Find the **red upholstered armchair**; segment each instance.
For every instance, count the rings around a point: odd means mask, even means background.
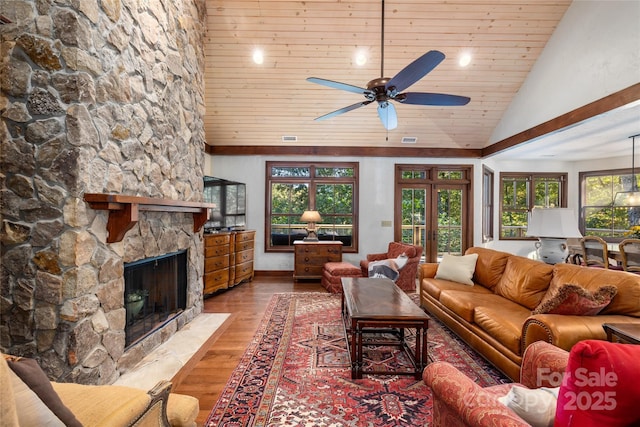
[[[405,254],[408,258],[406,265],[400,270],[398,279],[396,281],[396,285],[400,288],[406,291],[415,291],[416,287],[416,282],[417,268],[422,255],[423,248],[420,246],[411,245],[398,242],[391,242],[388,246],[388,250],[384,253],[368,254],[366,260],[361,260],[360,265],[363,276],[367,278],[369,263],[376,261],[380,261],[388,259],[394,259],[403,254]]]
[[[433,362],[423,372],[424,383],[432,389],[434,403],[433,412],[433,426],[451,427],[468,426],[531,426],[525,420],[509,408],[498,401],[499,397],[505,396],[514,385],[528,389],[559,387],[555,411],[548,414],[555,427],[618,427],[640,425],[640,414],[637,409],[637,404],[640,400],[640,389],[636,386],[640,380],[640,368],[636,362],[640,357],[640,346],[629,344],[621,344],[598,340],[583,340],[574,345],[570,353],[543,341],[538,341],[527,347],[523,356],[519,384],[503,384],[482,388],[448,362]],[[538,396],[522,394],[520,405],[525,411],[523,417],[531,416],[530,409],[541,400]]]

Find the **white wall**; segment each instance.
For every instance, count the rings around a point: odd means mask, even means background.
[[[599,99],[640,82],[640,1],[634,0],[623,1],[603,0],[597,1],[575,0],[570,6],[523,84],[491,136],[490,142],[494,143]]]
[[[356,264],[368,253],[382,252],[393,238],[393,227],[382,227],[381,221],[393,221],[394,174],[395,164],[470,164],[474,166],[474,246],[482,245],[481,227],[482,165],[486,165],[495,172],[494,204],[496,208],[494,219],[495,240],[483,246],[521,255],[525,255],[534,250],[534,243],[530,241],[502,241],[498,239],[499,187],[500,172],[568,172],[568,207],[577,210],[579,202],[579,172],[630,168],[630,159],[625,157],[581,162],[539,161],[502,161],[492,158],[484,160],[476,159],[387,158],[319,157],[315,161],[359,161],[360,178],[359,199],[359,254],[343,254],[343,260]],[[283,160],[283,157],[269,156],[207,156],[204,174],[247,183],[247,227],[256,230],[255,270],[293,270],[293,255],[289,253],[265,253],[265,161]],[[290,160],[307,161],[308,157],[286,157]]]

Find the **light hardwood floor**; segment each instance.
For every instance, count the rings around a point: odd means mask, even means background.
[[[227,382],[230,375],[236,366],[252,338],[264,314],[266,306],[273,294],[283,292],[327,292],[318,281],[304,281],[294,282],[291,275],[277,277],[258,274],[251,282],[246,282],[204,300],[204,311],[212,313],[231,313],[228,319],[196,353],[192,358],[174,377],[172,391],[193,396],[199,399],[200,411],[197,420],[197,425],[203,425]]]

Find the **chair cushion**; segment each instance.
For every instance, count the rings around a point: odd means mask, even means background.
[[[637,407],[640,400],[640,366],[637,361],[640,360],[640,345],[611,343],[599,340],[585,340],[577,343],[571,350],[565,376],[560,388],[555,423],[556,427],[578,426],[583,427],[618,427],[640,425],[640,412]]]

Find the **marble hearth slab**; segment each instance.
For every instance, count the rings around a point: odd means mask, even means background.
[[[202,313],[195,318],[165,342],[159,346],[143,359],[131,370],[119,377],[114,384],[139,388],[149,390],[161,380],[171,380],[174,376],[189,360],[196,352],[225,321],[229,317],[230,313]]]

